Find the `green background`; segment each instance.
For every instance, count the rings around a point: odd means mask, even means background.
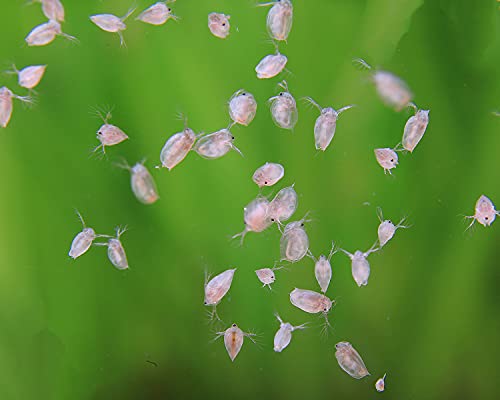
[[[67,17],[62,29],[80,40],[79,46],[60,38],[42,48],[28,48],[22,39],[45,19],[38,4],[1,0],[0,53],[2,67],[48,64],[45,77],[37,88],[39,104],[28,110],[16,101],[10,125],[0,132],[0,167],[4,189],[0,201],[0,399],[134,399],[201,398],[374,399],[486,399],[499,397],[499,290],[500,222],[466,231],[462,215],[470,215],[479,196],[484,193],[500,206],[499,178],[500,120],[490,113],[500,105],[499,60],[500,4],[492,0],[295,0],[294,24],[287,44],[280,43],[280,51],[288,56],[288,73],[267,81],[258,81],[253,68],[262,57],[274,51],[265,31],[266,8],[256,8],[253,1],[180,0],[171,7],[182,19],[157,28],[130,19],[124,35],[128,48],[120,48],[118,35],[99,30],[87,17],[97,13],[125,14],[130,5],[128,1],[64,1]],[[338,253],[332,258],[333,278],[327,295],[338,303],[329,316],[334,329],[327,338],[320,336],[322,319],[292,307],[287,296],[294,287],[318,290],[309,258],[278,272],[273,292],[262,288],[253,270],[272,265],[279,257],[279,233],[275,226],[260,234],[249,233],[242,248],[229,237],[243,229],[243,207],[260,193],[251,179],[254,170],[268,160],[284,164],[286,177],[274,188],[265,188],[265,196],[293,182],[300,197],[296,220],[310,210],[313,221],[307,225],[313,254],[328,253],[332,239],[349,251],[368,249],[376,237],[378,205],[394,221],[408,214],[412,229],[400,230],[384,249],[370,257],[372,272],[368,287],[358,288],[351,277],[348,258]],[[153,169],[166,138],[183,128],[175,114],[185,112],[194,131],[212,132],[229,124],[226,102],[241,87],[254,94],[260,107],[250,127],[234,126],[235,143],[246,157],[233,152],[218,160],[204,160],[193,152],[171,172]],[[414,91],[416,104],[431,111],[427,133],[413,154],[400,155],[400,164],[390,177],[374,161],[373,148],[394,146],[400,139],[409,111],[397,113],[382,104],[366,74],[350,65],[355,56],[400,75]],[[279,92],[276,84],[285,77],[294,97],[312,96],[322,106],[358,105],[341,116],[333,143],[324,154],[315,151],[312,128],[318,112],[299,102],[299,122],[293,134],[273,125],[265,100]],[[122,238],[130,263],[130,271],[118,271],[108,261],[105,248],[95,247],[74,262],[66,256],[73,236],[82,229],[73,209],[77,208],[96,232],[111,234],[116,224],[130,226]],[[151,207],[140,204],[131,193],[128,173],[113,165],[123,157],[131,164],[145,157],[158,185],[161,199]],[[203,303],[204,272],[218,273],[233,266],[238,268],[231,289],[218,308],[225,325],[210,326]],[[90,114],[91,107],[114,105],[113,120],[131,139],[111,149],[103,160],[90,156],[101,121]],[[334,344],[345,339],[360,352],[372,375],[358,382],[340,370],[334,356]],[[232,364],[221,341],[212,342],[216,332],[235,322],[244,330],[259,333],[258,346],[247,341]],[[274,311],[295,325],[309,321],[309,329],[296,332],[289,347],[279,355],[271,349],[277,326]],[[207,13],[215,11],[231,14],[232,32],[226,41],[215,38],[207,28]],[[18,94],[25,94],[13,76],[2,75],[2,82]],[[373,384],[387,371],[387,391],[377,395]],[[151,3],[139,0],[139,11]]]

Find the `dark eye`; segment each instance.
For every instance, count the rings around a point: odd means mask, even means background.
[[[167,9],[169,13],[171,10],[171,8],[170,8]]]
[[[207,305],[207,303],[208,302],[204,301],[204,305]]]
[[[97,133],[98,135],[102,135],[102,134],[99,130]]]
[[[327,310],[326,306],[325,308],[322,310],[326,312]]]
[[[485,220],[488,220],[488,217],[485,217]]]
[[[243,94],[242,92],[242,96],[245,96],[246,95],[245,91]]]
[[[272,277],[270,278],[274,280],[276,278],[274,276],[270,276]]]
[[[393,158],[392,160],[391,158],[390,162],[394,162]]]
[[[232,140],[234,140],[236,138],[233,136],[231,136]]]
[[[237,325],[236,324],[232,324],[232,327],[236,327]]]
[[[271,218],[271,221],[274,222],[276,220],[273,218]]]
[[[227,24],[223,23],[222,22],[222,26],[225,26]]]
[[[302,228],[304,225],[304,223],[301,223]]]
[[[284,94],[285,93],[281,92],[280,91],[279,96],[283,96]]]
[[[264,185],[267,185],[269,183],[266,181],[265,180]]]
[[[390,220],[388,220],[389,224],[392,224],[392,221]]]

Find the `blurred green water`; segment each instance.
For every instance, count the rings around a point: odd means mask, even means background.
[[[34,109],[25,109],[16,102],[10,126],[0,133],[0,162],[5,187],[0,202],[0,399],[33,399],[300,398],[481,399],[498,398],[497,342],[500,325],[498,285],[499,225],[466,233],[460,214],[471,214],[476,199],[483,193],[500,205],[498,157],[500,120],[489,113],[500,106],[498,3],[491,0],[295,1],[295,19],[288,43],[279,47],[289,58],[288,86],[295,97],[311,96],[323,106],[359,105],[341,117],[333,144],[324,154],[316,154],[311,133],[317,112],[299,104],[299,122],[293,135],[274,126],[264,101],[277,92],[277,79],[258,81],[253,70],[257,62],[274,48],[266,41],[265,8],[255,8],[252,1],[179,0],[172,8],[183,19],[155,28],[131,20],[125,33],[128,49],[120,48],[118,36],[98,30],[87,17],[103,11],[123,15],[131,4],[125,1],[65,1],[67,18],[62,30],[79,38],[78,47],[60,38],[43,48],[27,48],[22,42],[27,33],[44,19],[39,6],[3,0],[0,49],[4,70],[10,65],[49,64]],[[294,183],[300,197],[297,219],[310,210],[314,221],[307,227],[314,255],[328,252],[332,239],[350,251],[369,248],[376,236],[376,205],[392,220],[408,213],[412,228],[400,231],[384,250],[371,256],[372,274],[368,287],[358,289],[351,278],[348,259],[338,254],[332,258],[334,273],[328,295],[339,302],[329,316],[334,329],[327,339],[320,336],[321,320],[289,305],[288,294],[293,287],[316,289],[312,260],[304,260],[278,273],[273,293],[261,288],[253,271],[279,259],[279,234],[276,229],[248,235],[242,248],[227,239],[243,229],[242,208],[259,193],[250,178],[255,168],[267,161],[281,162],[287,171],[280,186]],[[183,128],[175,114],[185,112],[193,130],[210,132],[228,125],[225,103],[239,87],[254,93],[260,107],[251,126],[233,128],[244,158],[235,153],[211,162],[192,154],[171,172],[153,170],[162,200],[149,208],[137,202],[130,190],[128,173],[113,166],[123,156],[131,163],[146,156],[151,170],[167,137]],[[355,56],[402,76],[414,90],[416,104],[431,109],[429,130],[413,155],[402,155],[394,176],[385,176],[373,158],[373,148],[396,145],[409,112],[396,113],[382,105],[363,73],[350,65]],[[260,334],[258,347],[247,341],[233,365],[208,323],[202,303],[204,270],[217,273],[232,266],[238,267],[231,290],[218,309],[227,326],[232,323]],[[115,270],[107,260],[105,249],[95,248],[74,263],[67,258],[68,245],[81,227],[72,209],[77,208],[98,232],[111,233],[115,225],[128,224],[130,229],[123,237],[131,268],[126,273]],[[91,106],[114,104],[113,121],[127,132],[131,139],[110,150],[103,161],[89,157],[100,121],[89,114]],[[372,376],[357,382],[341,371],[334,358],[334,343],[348,339],[361,354]],[[276,311],[293,324],[310,322],[308,330],[296,332],[290,346],[281,355],[272,352],[272,338],[279,325],[272,315]],[[206,25],[207,14],[215,10],[231,15],[232,33],[225,42],[210,35]],[[379,396],[372,384],[387,371],[387,391]],[[13,77],[4,75],[1,82],[22,95]],[[140,10],[150,4],[137,0]]]

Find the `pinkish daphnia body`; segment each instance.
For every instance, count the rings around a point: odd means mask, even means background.
[[[152,5],[146,9],[136,17],[136,20],[152,25],[159,26],[164,24],[170,19],[177,20],[179,19],[173,12],[171,8],[167,6],[167,4],[175,2],[175,0],[170,0],[168,1],[158,2]]]
[[[225,347],[231,360],[234,361],[236,357],[239,353],[242,347],[245,336],[255,343],[254,339],[252,338],[255,334],[243,332],[234,322],[229,328],[223,332],[217,332],[218,337],[224,336],[224,341]]]
[[[384,170],[384,173],[392,174],[391,170],[395,168],[398,164],[398,155],[393,149],[389,148],[379,148],[374,150],[375,156],[378,163]]]
[[[264,186],[272,186],[282,179],[284,175],[284,167],[280,164],[267,162],[257,169],[253,174],[252,179],[260,188]]]
[[[405,107],[412,101],[413,95],[407,84],[397,76],[389,72],[380,70],[375,70],[371,72],[372,80],[375,86],[379,96],[385,104],[391,107],[397,111],[401,111]],[[352,60],[357,64],[371,71],[372,67],[362,59],[357,59]]]
[[[159,198],[157,187],[155,182],[151,174],[147,168],[141,163],[136,163],[131,169],[131,184],[132,190],[138,200],[144,204],[152,204],[158,200]]]
[[[424,135],[428,125],[429,121],[429,110],[421,110],[416,107],[413,103],[408,104],[415,109],[415,115],[409,118],[405,125],[404,130],[402,141],[402,147],[409,152],[413,152],[418,143],[419,143]]]
[[[283,261],[296,262],[301,260],[307,253],[309,249],[309,239],[304,227],[306,221],[305,216],[302,220],[293,222],[286,225],[280,241],[280,246],[281,260]]]
[[[21,96],[14,94],[11,90],[4,86],[0,88],[0,125],[2,128],[6,128],[11,118],[13,110],[13,99],[17,99],[23,102],[28,104],[33,102],[32,98],[28,96]]]
[[[73,240],[71,246],[69,253],[69,256],[74,259],[78,258],[83,254],[88,251],[91,246],[93,241],[96,237],[95,231],[91,228],[87,228],[85,227],[82,232],[78,233]]]
[[[18,75],[18,82],[19,86],[29,89],[32,89],[38,85],[42,78],[45,72],[47,65],[38,65],[28,66],[18,71],[16,67],[17,66],[13,65],[13,71],[7,71],[7,73],[13,73]]]
[[[275,282],[276,277],[275,275],[275,271],[284,268],[282,267],[276,267],[276,266],[272,268],[264,268],[256,270],[255,272],[259,281],[263,284],[263,288],[267,286],[270,290],[271,288],[271,284]]]
[[[358,250],[353,254],[350,253],[343,249],[339,249],[347,255],[348,255],[351,260],[352,275],[354,280],[359,287],[367,285],[370,274],[370,265],[367,258],[370,254],[379,250],[379,248],[375,248],[375,244],[368,251],[364,252]]]
[[[311,314],[324,313],[328,313],[332,307],[333,301],[323,294],[308,290],[295,288],[290,294],[290,300],[293,305],[302,310],[306,312]]]
[[[475,212],[473,216],[467,216],[464,218],[473,219],[467,229],[471,227],[476,221],[482,225],[486,227],[491,225],[500,213],[496,210],[494,205],[492,201],[487,197],[482,194],[475,204]]]
[[[0,125],[4,128],[6,128],[11,118],[13,109],[13,101],[14,95],[12,91],[6,87],[2,87],[0,90]]]
[[[114,267],[120,270],[125,270],[129,268],[129,266],[125,250],[120,240],[121,235],[126,232],[126,228],[116,227],[116,237],[110,237],[107,243],[95,243],[95,245],[100,246],[106,246],[108,258]],[[105,236],[104,234],[99,236]]]
[[[71,245],[70,250],[68,255],[72,258],[75,259],[79,257],[88,251],[91,246],[93,242],[98,236],[93,228],[87,227],[81,214],[77,211],[78,218],[79,218],[82,224],[83,229],[74,238]]]
[[[245,207],[244,208],[244,218],[245,228],[242,232],[237,234],[232,238],[241,237],[241,242],[242,244],[247,232],[261,232],[268,228],[273,222],[269,219],[268,213],[269,201],[265,198],[259,196]]]
[[[194,149],[201,157],[208,159],[216,159],[221,157],[228,153],[232,149],[242,155],[241,151],[233,144],[235,138],[228,129],[222,129],[218,131],[201,137],[196,143]]]
[[[183,131],[175,134],[168,139],[161,151],[160,155],[161,167],[165,167],[169,170],[173,169],[177,165],[184,159],[192,148],[196,140],[196,135],[193,130],[189,128],[185,128]]]
[[[123,18],[116,16],[112,14],[97,14],[99,15],[94,15],[90,17],[91,21],[104,31],[113,33],[117,33],[122,31],[126,29],[126,25]]]
[[[373,80],[377,90],[384,103],[392,107],[397,111],[399,111],[405,107],[411,100],[413,96],[405,82],[393,74],[385,71],[376,71],[373,75]]]
[[[275,275],[273,269],[269,268],[262,268],[264,269],[259,269],[255,271],[256,274],[260,282],[263,283],[263,287],[267,286],[271,288],[270,284],[274,283],[275,279]]]
[[[335,247],[334,243],[332,243],[332,247],[328,257],[321,255],[317,260],[313,258],[315,262],[315,276],[318,283],[320,287],[322,292],[325,293],[328,289],[331,280],[332,274],[332,270],[330,262],[332,257],[337,251]]]
[[[227,293],[230,289],[236,268],[232,269],[229,269],[223,272],[211,279],[206,282],[204,290],[205,290],[205,295],[204,304],[209,305],[216,306]]]
[[[136,163],[132,168],[125,162],[119,166],[129,171],[131,176],[131,188],[136,198],[143,204],[152,204],[158,200],[159,198],[157,187],[155,182],[150,172],[145,166],[143,162]]]
[[[315,145],[317,150],[325,151],[330,144],[335,134],[337,119],[341,113],[355,106],[353,105],[349,105],[337,110],[330,107],[327,108],[323,108],[310,97],[306,97],[305,100],[316,107],[320,112],[320,116],[316,120],[314,130]]]
[[[184,159],[193,147],[198,137],[192,129],[187,126],[187,120],[185,117],[184,122],[184,128],[182,132],[176,133],[169,138],[164,145],[161,151],[160,156],[161,165],[155,168],[166,168],[170,171]]]
[[[337,360],[340,367],[348,374],[352,377],[356,379],[361,379],[369,375],[370,375],[360,355],[352,346],[349,342],[340,342],[336,344],[336,351],[335,356]]]
[[[376,387],[377,392],[383,392],[385,389],[385,382],[386,374],[384,374],[383,377],[378,379],[375,384],[375,389]]]
[[[298,204],[298,196],[293,185],[288,187],[287,187],[280,190],[269,204],[268,215],[271,221],[280,224],[285,221],[289,219],[293,215],[297,208]]]
[[[277,51],[277,54],[271,54],[266,56],[259,62],[255,68],[255,71],[258,79],[267,79],[272,78],[282,72],[286,65],[288,60],[287,57]]]
[[[407,218],[402,218],[400,222],[396,225],[393,224],[391,220],[386,220],[384,219],[382,211],[380,207],[377,208],[377,214],[379,218],[380,222],[378,229],[378,239],[380,248],[384,246],[389,240],[391,240],[398,228],[409,228],[403,224]]]
[[[57,36],[61,36],[73,42],[77,42],[76,38],[67,34],[62,31],[60,23],[54,20],[51,20],[47,22],[37,26],[26,36],[25,40],[28,46],[43,46],[48,44],[52,42]]]
[[[113,146],[118,144],[128,139],[128,135],[118,127],[107,122],[113,117],[109,111],[105,117],[102,113],[98,112],[98,116],[99,115],[103,121],[103,125],[98,129],[97,133],[97,137],[101,144],[94,149],[94,152],[102,148],[102,152],[105,153],[105,146]]]
[[[32,2],[38,2],[42,4],[42,10],[44,14],[48,20],[54,20],[60,22],[64,22],[65,16],[65,11],[63,6],[60,0],[35,0]]]
[[[108,241],[108,257],[111,262],[116,268],[120,270],[124,270],[129,268],[128,262],[124,248],[119,238],[119,234],[117,232],[117,237],[113,238]]]
[[[104,31],[118,34],[120,39],[120,45],[125,47],[125,40],[124,42],[123,32],[127,27],[124,21],[135,11],[135,7],[130,9],[123,17],[119,17],[112,14],[101,14],[93,15],[89,18],[94,24]]]
[[[248,126],[254,118],[256,114],[257,108],[257,103],[253,95],[249,93],[242,89],[240,89],[232,95],[228,103],[229,111],[230,116],[234,123],[240,124],[246,126]]]
[[[283,81],[278,85],[285,90],[281,92],[276,96],[274,96],[269,99],[271,115],[274,123],[279,127],[285,129],[293,130],[298,120],[298,112],[295,98],[291,94],[288,90],[288,86],[286,81]]]
[[[267,15],[267,19],[266,23],[268,32],[272,39],[280,41],[286,41],[291,30],[293,19],[293,6],[291,0],[277,0],[269,2],[257,4],[260,6],[272,6]]]
[[[229,35],[230,31],[230,24],[229,20],[231,15],[226,15],[222,13],[211,12],[208,16],[208,26],[211,33],[215,36],[219,38],[224,39]]]
[[[274,352],[281,352],[290,344],[292,337],[292,333],[296,330],[301,330],[306,328],[305,324],[294,326],[289,323],[282,320],[278,314],[275,314],[280,324],[280,327],[276,333],[274,339]]]

